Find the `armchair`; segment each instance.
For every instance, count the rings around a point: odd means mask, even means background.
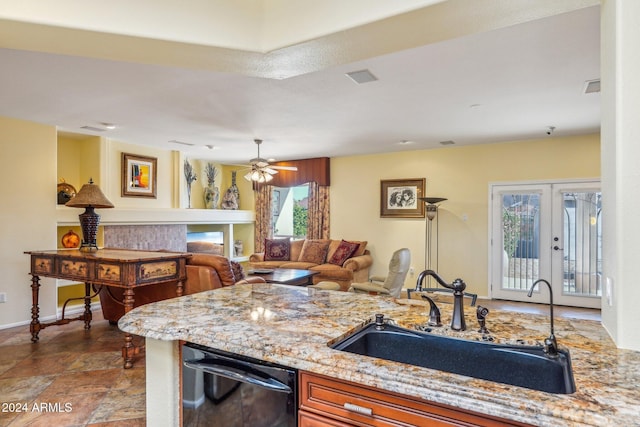
[[[405,247],[394,252],[389,265],[387,277],[377,276],[371,276],[370,282],[360,283],[352,283],[348,291],[363,293],[390,295],[395,298],[399,297],[404,284],[405,279],[410,267],[410,251]]]

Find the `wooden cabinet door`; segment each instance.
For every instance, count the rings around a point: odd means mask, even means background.
[[[320,415],[300,410],[298,416],[298,427],[353,427],[353,424],[348,424]]]

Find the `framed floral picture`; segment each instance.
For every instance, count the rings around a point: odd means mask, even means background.
[[[380,217],[399,218],[425,218],[425,204],[417,199],[424,196],[426,181],[425,177],[415,179],[407,179],[381,180],[380,213]]]
[[[157,198],[156,188],[157,178],[157,158],[142,156],[126,153],[122,153],[122,197],[138,197]]]

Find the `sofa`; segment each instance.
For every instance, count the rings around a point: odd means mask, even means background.
[[[183,285],[183,295],[187,295],[242,283],[264,283],[264,279],[258,276],[245,277],[244,271],[240,265],[222,256],[204,253],[194,253],[187,261],[186,270],[186,279]],[[104,319],[114,324],[124,315],[123,294],[125,289],[108,286],[103,286],[99,294]],[[134,307],[149,303],[176,297],[176,282],[137,287],[134,292]]]
[[[370,253],[366,248],[367,241],[351,241],[328,239],[317,240],[309,239],[294,240],[286,239],[265,239],[265,252],[250,254],[249,263],[252,269],[288,268],[293,269],[306,269],[319,272],[311,277],[314,285],[324,281],[337,282],[340,286],[340,290],[347,291],[352,282],[366,282],[369,278],[369,269],[373,261]]]

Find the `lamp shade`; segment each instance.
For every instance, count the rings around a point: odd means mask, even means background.
[[[269,173],[265,171],[259,169],[255,169],[245,175],[244,177],[246,180],[261,183],[270,182],[273,178],[273,176]]]
[[[100,221],[100,216],[93,210],[96,208],[113,208],[114,206],[106,197],[97,185],[94,184],[91,178],[88,184],[84,184],[76,196],[66,203],[65,206],[74,207],[85,208],[85,212],[79,215],[79,219],[83,234],[83,238],[80,250],[88,252],[98,250],[96,238],[98,226]]]
[[[68,201],[65,205],[71,207],[76,207],[113,208],[114,206],[105,196],[97,185],[93,183],[91,178],[88,184],[84,184],[75,197]]]
[[[434,197],[419,197],[418,200],[420,200],[428,204],[434,204],[442,202],[447,200],[446,198]]]

